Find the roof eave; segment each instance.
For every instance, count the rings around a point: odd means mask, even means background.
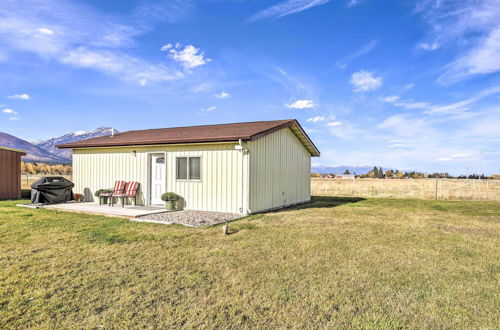
[[[313,157],[319,157],[321,153],[320,152],[319,150],[304,130],[300,124],[297,120],[294,120],[294,123],[296,126],[301,132],[301,133],[306,139],[312,148],[314,152],[310,152]]]
[[[62,149],[69,149],[92,148],[102,148],[119,147],[142,146],[165,145],[181,145],[204,144],[209,144],[232,143],[236,143],[240,140],[245,141],[250,141],[252,137],[241,137],[237,138],[232,138],[207,141],[209,140],[183,141],[173,141],[169,142],[161,141],[145,141],[129,143],[109,143],[104,145],[102,144],[75,144],[67,143],[69,144],[56,145],[57,148]]]
[[[0,146],[0,150],[4,150],[14,152],[20,153],[22,156],[26,156],[27,152],[27,151],[19,149],[12,148]]]

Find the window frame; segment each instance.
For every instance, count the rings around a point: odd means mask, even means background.
[[[181,182],[201,182],[202,180],[202,156],[200,155],[188,155],[184,156],[176,156],[175,159],[175,177],[176,181]],[[189,159],[192,158],[199,158],[200,160],[200,172],[199,179],[191,179],[190,176],[190,163]],[[181,158],[186,158],[186,175],[187,179],[179,179],[178,176],[178,159]]]

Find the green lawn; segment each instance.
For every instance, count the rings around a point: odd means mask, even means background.
[[[487,328],[498,328],[500,317],[500,204],[492,202],[465,202],[375,199],[359,200],[344,198],[318,197],[311,204],[291,210],[252,216],[230,224],[231,235],[224,236],[220,227],[195,229],[187,227],[140,223],[119,219],[61,212],[17,208],[14,201],[0,202],[0,328],[37,327],[93,328],[154,327],[222,327],[227,328],[322,327]]]

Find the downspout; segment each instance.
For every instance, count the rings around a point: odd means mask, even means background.
[[[235,148],[241,152],[241,166],[242,188],[242,197],[240,211],[241,214],[248,214],[248,198],[249,188],[247,175],[249,175],[248,166],[247,167],[247,173],[245,173],[245,167],[246,157],[245,157],[248,153],[248,149],[245,148],[243,144],[241,139],[239,139],[238,144]]]

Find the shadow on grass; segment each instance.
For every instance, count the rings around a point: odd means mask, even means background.
[[[234,223],[233,225],[229,226],[228,227],[228,231],[227,235],[232,235],[237,233],[242,230],[251,230],[256,229],[259,227],[251,223]]]
[[[342,197],[320,196],[314,196],[311,198],[311,202],[297,205],[274,211],[272,212],[278,212],[292,210],[296,210],[312,208],[330,208],[340,206],[347,204],[355,203],[360,202],[366,200],[365,198],[357,197]]]
[[[228,225],[228,231],[227,235],[237,234],[241,229],[255,229],[259,227],[249,223],[243,222],[243,220],[252,221],[259,219],[265,216],[265,214],[271,214],[295,210],[299,210],[313,208],[330,208],[340,206],[347,204],[360,202],[366,200],[365,198],[357,197],[341,197],[319,196],[312,196],[311,202],[266,212],[253,214],[227,222],[220,223],[213,226],[221,228],[225,225]]]

